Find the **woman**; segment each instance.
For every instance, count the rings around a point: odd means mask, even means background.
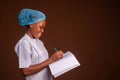
[[[44,46],[43,42],[40,40],[39,39],[42,35],[43,31],[44,33],[44,29],[46,26],[46,18],[45,14],[40,11],[31,9],[28,9],[26,8],[21,10],[18,16],[18,21],[21,27],[22,26],[23,26],[27,28],[26,31],[25,35],[19,40],[15,47],[15,51],[18,57],[19,65],[19,67],[23,75],[25,76],[26,80],[52,80],[52,77],[48,67],[48,65],[62,58],[63,56],[63,52],[61,50],[56,52],[57,53],[55,53],[50,57],[49,58],[48,53],[45,47]]]

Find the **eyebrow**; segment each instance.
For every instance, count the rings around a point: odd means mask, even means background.
[[[38,27],[45,28],[44,24],[42,27],[41,25]]]

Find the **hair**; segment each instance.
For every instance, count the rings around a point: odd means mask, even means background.
[[[26,28],[30,28],[30,25],[25,25]]]

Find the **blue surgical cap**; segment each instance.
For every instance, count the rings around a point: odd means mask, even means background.
[[[43,12],[36,10],[30,9],[24,8],[26,9],[22,9],[19,14],[18,17],[18,21],[20,25],[20,26],[24,26],[28,25],[33,24],[40,21],[47,19],[46,18],[45,14]]]

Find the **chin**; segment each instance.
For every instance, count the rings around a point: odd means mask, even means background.
[[[35,38],[37,39],[41,38],[41,34],[40,36],[36,36]]]
[[[37,39],[39,39],[42,35],[43,34],[39,34],[34,37]]]
[[[39,39],[41,37],[35,37],[35,39]]]

